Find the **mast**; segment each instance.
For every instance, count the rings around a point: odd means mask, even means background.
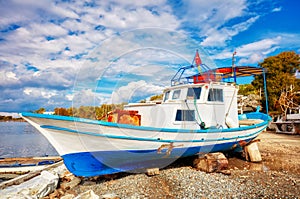
[[[236,74],[235,59],[236,52],[235,50],[232,56],[232,76],[234,79],[235,84],[236,82]]]

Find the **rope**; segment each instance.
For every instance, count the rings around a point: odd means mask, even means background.
[[[200,123],[195,119],[194,121],[199,125],[201,129],[204,129],[205,128],[205,124],[202,120],[199,112],[197,107],[195,95],[194,98],[194,103],[195,109],[197,113],[197,115],[200,121]],[[187,102],[187,100],[185,100],[186,105],[189,111],[190,110],[191,110]]]

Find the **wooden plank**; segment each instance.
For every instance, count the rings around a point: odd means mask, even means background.
[[[9,186],[16,185],[20,184],[36,176],[41,175],[39,174],[43,171],[41,170],[37,170],[39,171],[34,171],[24,175],[19,176],[13,179],[0,183],[0,189],[3,189]],[[59,161],[61,162],[58,162],[48,166],[42,170],[49,170],[53,168],[57,167],[63,164],[63,161]]]
[[[287,114],[286,117],[287,115],[287,120],[300,120],[300,114]]]
[[[18,164],[36,164],[43,161],[53,161],[57,162],[62,160],[63,159],[59,156],[48,156],[46,157],[24,157],[6,158],[1,158],[0,161],[0,167],[1,165]]]
[[[299,124],[300,122],[300,121],[279,121],[275,122],[272,122],[272,124]]]
[[[247,126],[251,125],[258,124],[263,122],[263,120],[257,119],[246,119],[242,120],[239,120],[239,125],[249,125]]]

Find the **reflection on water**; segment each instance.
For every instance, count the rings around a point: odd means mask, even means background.
[[[15,157],[23,157],[42,156],[46,156],[59,155],[56,151],[43,135],[39,133],[36,129],[26,122],[0,122],[0,158]]]

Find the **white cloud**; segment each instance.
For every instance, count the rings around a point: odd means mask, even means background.
[[[229,1],[217,0],[212,0],[208,1],[204,0],[187,0],[189,1],[184,1],[184,5],[185,3],[187,7],[185,18],[186,16],[185,21],[206,22],[211,27],[218,27],[223,24],[227,21],[234,18],[242,15],[244,10],[246,7],[246,1],[244,0],[233,0]]]
[[[3,87],[7,87],[7,86],[9,87],[14,86],[20,84],[19,78],[17,77],[16,73],[15,73],[11,71],[7,71],[7,69],[2,69],[4,70],[0,70],[0,88]]]
[[[247,30],[259,17],[260,16],[256,16],[249,19],[248,20],[232,26],[233,27],[225,27],[219,30],[215,28],[211,28],[210,30],[206,31],[206,37],[201,44],[201,45],[206,46],[224,46],[226,45],[226,41],[231,40],[232,37],[238,34],[243,31]]]
[[[87,88],[79,91],[75,91],[72,98],[72,106],[76,107],[83,106],[98,106],[104,103],[107,103],[110,96],[110,95],[99,93],[94,92],[91,88]],[[71,97],[71,94],[69,94],[67,95]]]
[[[32,93],[32,89],[28,88],[26,88],[22,91],[27,95],[30,95]]]
[[[112,103],[119,103],[131,101],[138,98],[141,100],[145,98],[146,97],[150,97],[150,95],[159,94],[163,92],[164,87],[162,87],[152,84],[150,84],[142,80],[135,82],[131,82],[125,86],[122,86],[112,93],[111,99]]]
[[[43,98],[47,98],[48,99],[56,95],[57,95],[56,91],[51,91],[53,92],[49,91],[41,91],[41,95]]]
[[[59,25],[57,25],[52,23],[46,22],[48,23],[32,23],[27,26],[28,32],[30,32],[31,39],[32,38],[34,38],[36,36],[52,36],[56,37],[67,35],[68,31]]]
[[[8,72],[6,72],[6,77],[10,79],[16,80],[20,80],[16,77],[16,74],[10,71]]]
[[[239,65],[256,64],[262,61],[265,57],[264,55],[258,53],[254,53],[252,54],[248,57],[240,59],[238,63]]]
[[[66,97],[67,100],[72,101],[74,97],[74,95],[72,94],[67,94]]]
[[[278,36],[274,38],[262,39],[262,40],[247,44],[241,46],[236,48],[236,53],[237,51],[236,57],[238,57],[242,58],[239,62],[239,64],[243,64],[246,63],[250,64],[252,63],[256,63],[266,57],[266,55],[273,52],[280,47],[279,46],[279,45],[282,40],[283,39],[279,36]],[[232,57],[232,52],[227,50],[213,56],[214,59],[227,59]]]
[[[51,90],[42,88],[28,87],[23,90],[23,92],[24,94],[29,95],[35,97],[39,97],[47,99],[53,98],[51,97],[58,95],[58,92],[55,90]]]
[[[50,0],[37,1],[31,0],[25,0],[27,1],[19,0],[13,0],[11,1],[6,1],[0,2],[1,6],[0,7],[0,12],[3,17],[1,17],[0,26],[7,25],[13,23],[25,24],[34,22],[38,21],[43,22],[45,18],[52,18],[56,19],[60,17],[78,18],[79,17],[74,11],[69,9],[68,6],[64,6],[60,3],[56,3]]]
[[[282,9],[282,7],[277,7],[273,9],[272,12],[280,12]]]
[[[273,52],[276,48],[276,46],[280,43],[281,39],[281,37],[279,36],[277,37],[268,39],[264,39],[259,41],[244,45],[238,48],[237,49],[238,54],[242,56],[244,55],[248,55],[253,53],[254,52],[261,52],[264,54],[266,54],[270,52],[270,49],[272,53]],[[274,48],[275,46],[275,49]]]
[[[109,15],[102,20],[100,20],[105,26],[116,29],[130,29],[134,28],[155,27],[161,27],[173,29],[178,28],[179,24],[175,17],[172,15],[168,13],[161,13],[159,16],[155,15],[148,10],[144,8],[139,8],[134,11],[128,12],[127,11],[120,8],[121,9],[116,9],[115,15]],[[142,19],[144,20],[139,20]]]

